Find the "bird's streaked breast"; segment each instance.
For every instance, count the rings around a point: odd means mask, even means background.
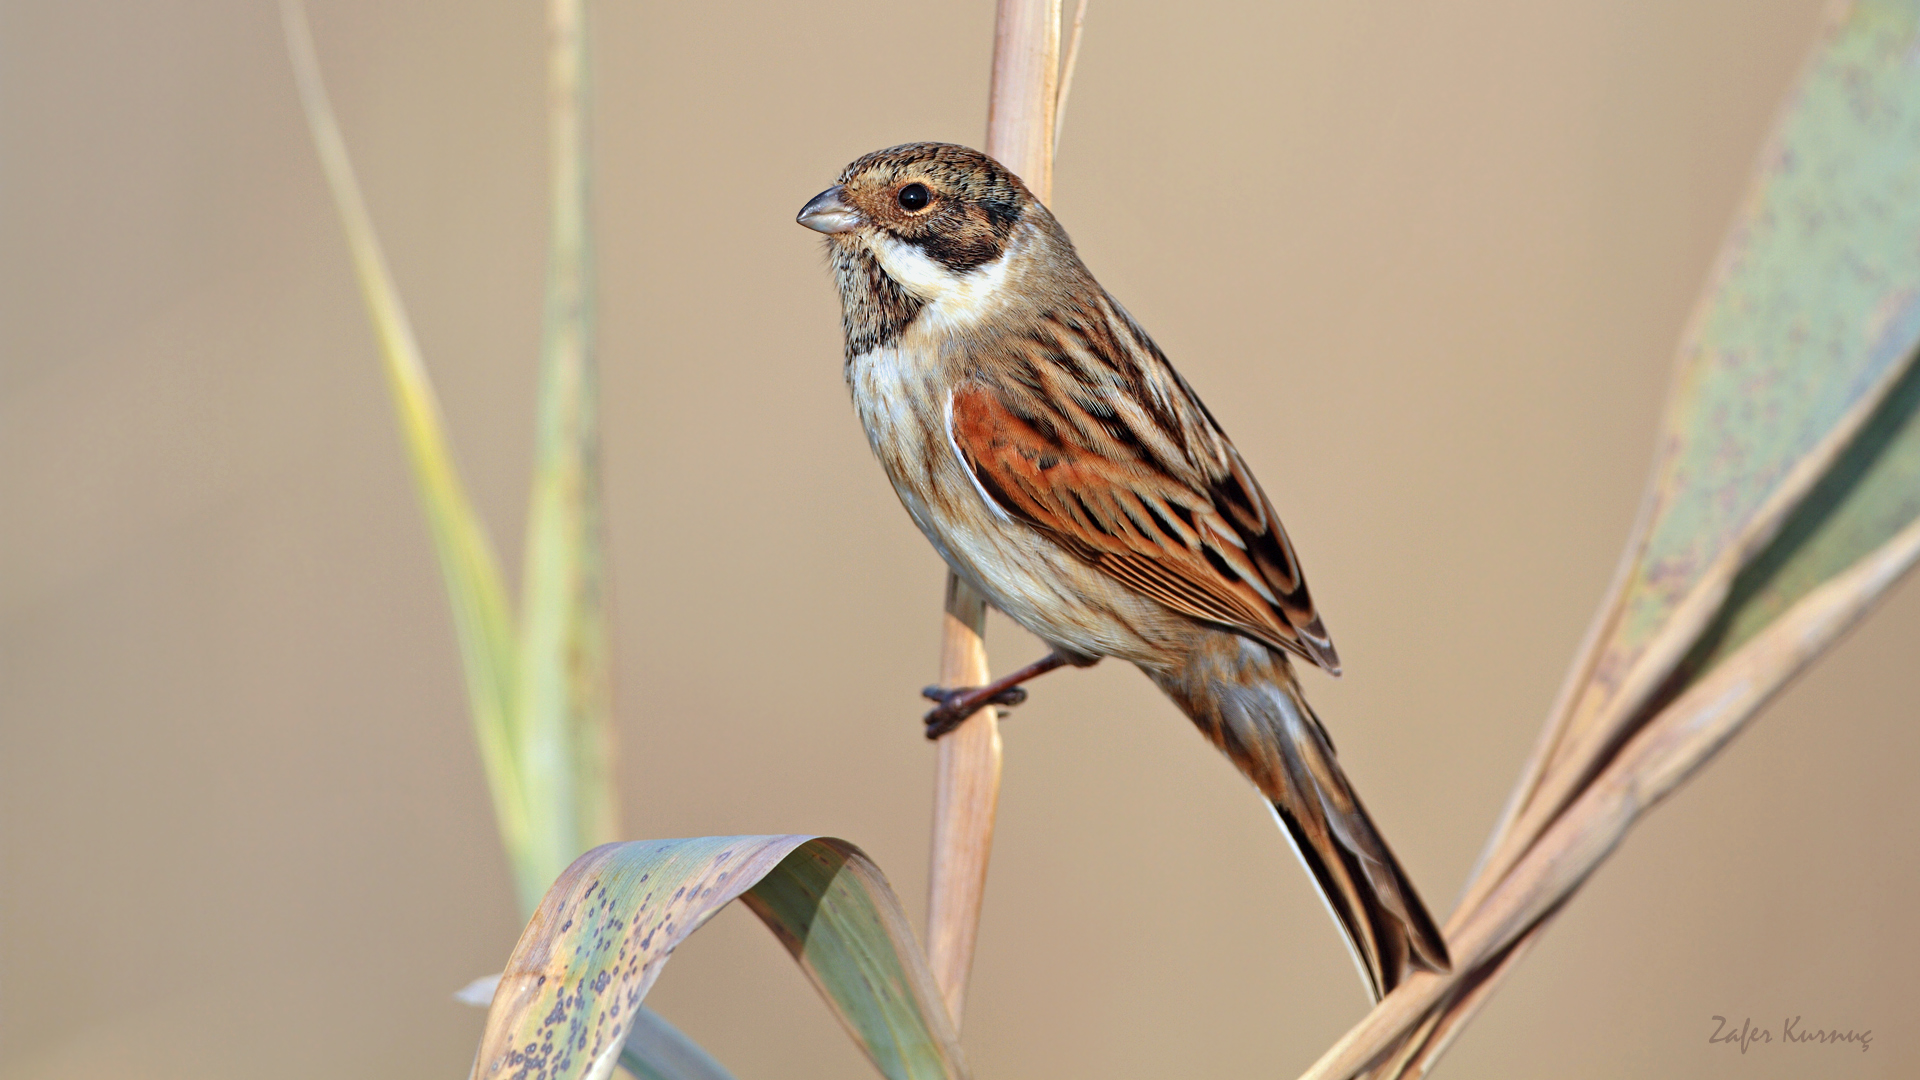
[[[868,350],[850,359],[847,371],[855,408],[873,450],[907,512],[945,561],[986,595],[994,605],[1043,638],[1085,656],[1113,655],[1135,660],[1152,653],[1142,636],[1142,624],[1159,619],[1159,608],[1119,586],[1025,524],[1013,519],[982,489],[955,445],[948,416],[954,383],[935,346],[914,331],[895,345]]]

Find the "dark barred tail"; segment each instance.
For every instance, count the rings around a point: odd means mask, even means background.
[[[1375,1001],[1396,987],[1415,968],[1445,973],[1451,965],[1444,942],[1413,886],[1367,814],[1339,766],[1330,740],[1299,690],[1287,660],[1262,644],[1220,631],[1207,636],[1181,668],[1147,673],[1268,798],[1282,827],[1344,933]]]

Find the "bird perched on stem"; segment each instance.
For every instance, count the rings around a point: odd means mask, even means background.
[[[956,573],[1053,649],[1051,656],[987,687],[928,690],[942,705],[928,715],[928,735],[937,736],[982,706],[1019,700],[1019,683],[1050,668],[1117,657],[1138,665],[1264,794],[1344,932],[1376,1000],[1416,969],[1448,970],[1445,944],[1417,894],[1355,794],[1293,673],[1295,659],[1338,674],[1339,662],[1280,521],[1239,453],[1159,348],[1086,269],[1059,223],[1013,174],[983,153],[953,145],[920,142],[866,154],[802,209],[798,222],[824,234],[843,306],[847,380],[868,440],[910,515]]]

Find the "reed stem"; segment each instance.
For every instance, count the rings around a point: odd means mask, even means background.
[[[1000,786],[1002,749],[996,709],[988,706],[939,739],[927,936],[930,965],[957,1031],[960,1025],[976,942]],[[996,12],[995,41],[986,152],[1018,175],[1042,202],[1050,201],[1060,46],[1061,0],[999,0]],[[938,684],[945,687],[980,686],[991,680],[983,641],[986,605],[979,593],[949,572]]]

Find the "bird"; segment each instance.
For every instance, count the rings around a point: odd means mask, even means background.
[[[933,738],[984,706],[1020,700],[1021,683],[1046,670],[1118,658],[1136,665],[1261,792],[1341,930],[1375,1002],[1417,970],[1449,971],[1447,946],[1415,889],[1359,800],[1295,674],[1297,662],[1339,675],[1338,656],[1274,507],[1217,421],[1140,325],[1092,276],[1059,221],[1014,173],[983,152],[953,144],[921,142],[875,151],[852,162],[798,213],[798,223],[822,234],[841,301],[847,383],[867,440],[910,516],[955,574],[1050,647],[1048,657],[984,688],[928,688],[941,705],[927,716]]]

